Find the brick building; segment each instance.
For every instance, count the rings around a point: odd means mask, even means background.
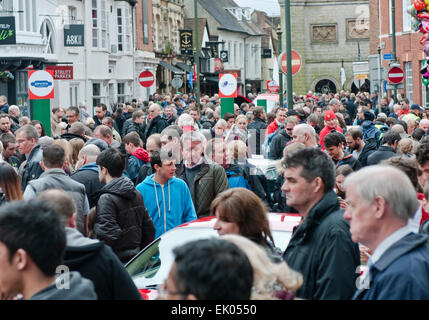
[[[427,105],[428,89],[423,86],[421,81],[420,68],[424,59],[423,46],[420,45],[419,41],[422,37],[421,33],[412,31],[411,26],[411,18],[407,11],[408,6],[411,4],[411,0],[395,0],[396,54],[397,60],[404,72],[404,89],[398,89],[398,92],[405,96],[412,102],[421,105]],[[381,47],[381,54],[392,53],[392,27],[391,0],[369,0],[370,12],[370,54],[378,54],[378,48]],[[381,60],[385,70],[388,70],[390,61]],[[393,93],[388,89],[388,96]]]

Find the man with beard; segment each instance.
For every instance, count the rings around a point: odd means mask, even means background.
[[[362,131],[358,128],[352,128],[345,133],[346,142],[350,152],[352,153],[352,156],[356,158],[360,163],[362,167],[367,166],[367,160],[368,156],[377,150],[377,146],[374,140],[371,139],[366,142],[363,139],[363,135]]]

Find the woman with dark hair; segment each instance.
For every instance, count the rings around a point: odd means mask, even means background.
[[[36,128],[39,135],[39,137],[46,136],[46,132],[43,125],[40,121],[36,120],[32,120],[31,122],[31,126],[32,125]]]
[[[5,162],[0,162],[0,205],[4,204],[7,202],[15,200],[22,200],[23,198],[22,190],[20,180],[17,173],[13,167],[9,164]]]
[[[216,216],[217,220],[213,228],[217,231],[219,235],[230,234],[237,234],[243,236],[264,247],[270,257],[274,261],[281,261],[281,252],[275,248],[273,237],[270,230],[266,207],[263,202],[256,194],[249,190],[244,188],[232,188],[221,193],[215,198],[211,204],[210,210],[211,214]]]

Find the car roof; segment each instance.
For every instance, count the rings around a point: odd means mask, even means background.
[[[281,213],[275,213],[271,212],[267,214],[271,230],[278,231],[292,231],[294,226],[298,224],[301,219],[301,214]],[[207,217],[203,217],[198,219],[181,225],[176,228],[213,228],[216,221],[216,216],[209,216]]]

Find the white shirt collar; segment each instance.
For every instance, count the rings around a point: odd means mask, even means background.
[[[372,263],[373,264],[375,264],[386,251],[395,243],[411,232],[411,230],[408,224],[403,227],[397,230],[393,233],[384,239],[377,247],[371,257]]]

